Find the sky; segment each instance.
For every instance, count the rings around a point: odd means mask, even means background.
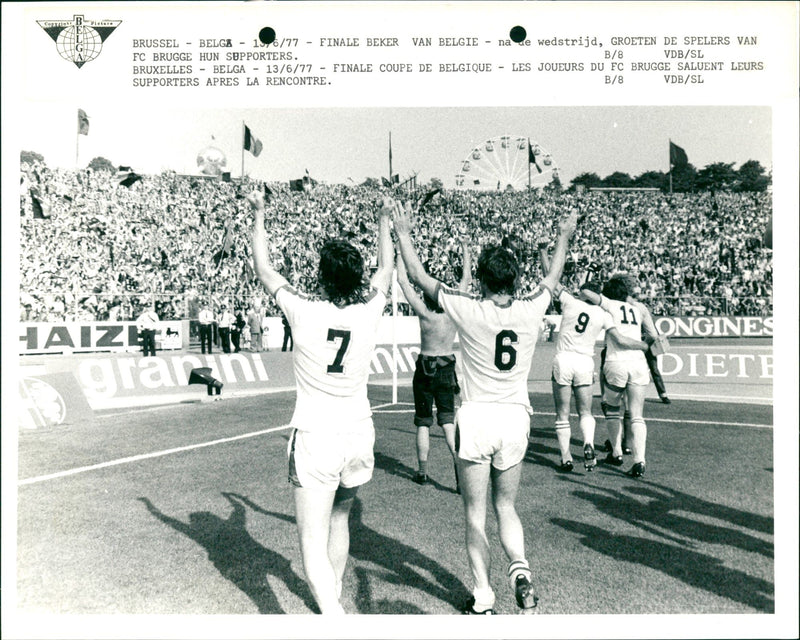
[[[504,135],[529,138],[551,154],[564,185],[583,172],[596,172],[601,178],[617,170],[635,176],[650,170],[667,171],[669,139],[684,148],[690,161],[698,170],[713,162],[733,163],[735,169],[748,160],[757,160],[770,172],[772,165],[772,121],[770,108],[739,106],[529,107],[226,109],[211,108],[173,109],[160,104],[109,105],[88,100],[73,106],[55,102],[29,104],[26,111],[27,128],[22,136],[22,149],[40,152],[50,166],[76,167],[76,143],[79,167],[98,155],[147,175],[169,169],[182,173],[198,173],[197,154],[211,145],[225,153],[228,169],[235,178],[243,173],[269,181],[287,181],[308,174],[325,183],[350,183],[389,175],[389,136],[391,131],[393,170],[402,180],[416,173],[421,184],[439,177],[447,188],[455,186],[455,177],[473,148]],[[258,158],[242,151],[242,125],[244,121],[264,146]],[[77,137],[77,108],[82,108],[90,118],[89,135]]]

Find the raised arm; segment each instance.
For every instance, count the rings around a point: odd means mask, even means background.
[[[275,269],[271,262],[267,246],[266,231],[264,225],[265,212],[263,195],[259,191],[255,191],[246,198],[254,211],[253,251],[254,267],[257,276],[269,294],[274,296],[275,292],[282,286],[288,284],[287,280]]]
[[[396,203],[393,210],[394,220],[394,226],[401,254],[406,267],[409,279],[419,285],[428,296],[436,301],[436,291],[440,282],[427,273],[414,248],[410,233],[410,210]]]
[[[472,260],[471,251],[469,245],[469,238],[464,235],[461,239],[462,255],[462,276],[458,288],[460,292],[468,292],[472,281]]]
[[[570,239],[575,230],[577,222],[577,210],[574,209],[559,222],[559,233],[555,247],[547,274],[541,284],[553,291],[554,291],[560,279],[563,268],[565,263],[567,250]]]
[[[390,225],[390,221],[392,213],[392,201],[385,198],[378,214],[379,218],[377,269],[371,280],[371,286],[380,290],[388,294],[391,284],[392,274],[394,267],[394,250],[391,236]]]
[[[404,295],[409,304],[418,316],[422,316],[427,314],[427,308],[422,299],[417,293],[413,286],[409,281],[402,255],[398,255],[397,260],[397,280]]]
[[[549,246],[549,241],[542,239],[537,244],[537,249],[542,269],[542,276],[546,277],[549,271],[550,267],[550,258],[547,251],[547,247]]]

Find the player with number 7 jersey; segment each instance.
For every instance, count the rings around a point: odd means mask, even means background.
[[[303,565],[312,592],[323,614],[344,614],[340,600],[344,572],[349,552],[349,517],[358,487],[371,479],[374,466],[374,429],[367,394],[368,371],[377,336],[377,329],[391,282],[394,260],[389,224],[393,201],[386,199],[378,214],[378,268],[371,278],[369,293],[364,293],[364,261],[357,248],[342,239],[327,240],[321,248],[317,280],[320,299],[314,300],[296,291],[272,264],[267,243],[264,196],[258,190],[247,197],[254,211],[253,250],[255,272],[268,293],[274,296],[292,328],[297,398],[292,423],[294,428],[288,444],[289,480],[292,484]]]
[[[386,303],[386,293],[373,287],[363,301],[339,308],[331,301],[313,300],[287,284],[276,290],[275,299],[291,325],[294,342],[294,365],[297,393],[297,399],[291,423],[294,428],[304,431],[348,431],[372,415],[367,394],[367,383],[371,359],[376,343],[378,322]]]

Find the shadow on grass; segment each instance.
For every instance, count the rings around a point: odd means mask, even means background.
[[[582,536],[581,542],[587,547],[617,560],[639,564],[664,573],[690,585],[746,605],[765,613],[774,613],[773,586],[770,582],[750,576],[741,571],[724,566],[720,560],[683,547],[633,536],[613,534],[605,529],[566,519],[554,518],[551,523]]]
[[[267,576],[272,575],[284,581],[291,592],[299,598],[314,612],[319,612],[309,587],[292,569],[290,561],[281,555],[259,544],[246,530],[245,500],[235,494],[223,493],[234,509],[226,520],[208,511],[192,512],[187,523],[169,516],[157,509],[148,498],[138,498],[156,518],[193,540],[206,549],[209,559],[221,575],[233,583],[253,601],[261,614],[274,614],[285,613],[268,583]]]
[[[360,614],[417,614],[426,613],[414,605],[400,600],[373,600],[371,595],[370,576],[392,584],[416,588],[455,607],[468,597],[469,593],[459,579],[434,560],[426,556],[419,551],[371,528],[363,522],[363,503],[356,497],[350,515],[350,557],[376,565],[386,570],[378,573],[357,565],[354,570],[357,582],[355,604]],[[256,512],[294,524],[296,520],[294,516],[264,509],[245,496],[225,493],[227,499],[235,498]],[[420,571],[430,574],[434,580],[424,577]]]
[[[375,467],[395,476],[412,481],[416,474],[416,469],[412,468],[393,457],[389,456],[378,451],[374,451]],[[455,486],[447,486],[440,483],[429,475],[429,479],[428,484],[438,490],[456,494]],[[455,478],[454,473],[451,468],[450,472],[453,476],[453,482],[455,485]]]
[[[416,549],[367,526],[363,521],[363,505],[360,499],[356,498],[351,512],[350,525],[351,544],[350,555],[358,560],[374,564],[386,570],[375,574],[382,581],[401,586],[415,588],[456,608],[469,596],[469,591],[458,578],[439,563]],[[355,602],[360,614],[424,613],[415,606],[401,601],[372,600],[369,576],[365,568],[359,567],[356,573],[358,584]],[[431,575],[433,579],[424,577],[423,573]]]
[[[663,487],[647,481],[637,480],[624,488],[628,493],[645,499],[645,501],[634,499],[619,490],[595,487],[588,491],[584,484],[571,495],[592,502],[599,510],[611,516],[628,522],[655,535],[671,539],[685,546],[692,546],[699,542],[731,546],[749,552],[757,553],[769,558],[774,558],[774,546],[772,542],[739,530],[716,523],[704,522],[684,514],[691,513],[701,517],[727,522],[737,527],[772,535],[774,530],[773,519],[701,499],[668,487]],[[664,528],[676,535],[670,536],[663,533]]]

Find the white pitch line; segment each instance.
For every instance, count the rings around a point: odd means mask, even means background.
[[[41,476],[34,477],[18,481],[18,486],[28,485],[69,476],[81,473],[162,456],[216,445],[249,438],[289,428],[290,424],[277,427],[197,444],[128,457],[88,466],[81,467]]]
[[[773,428],[773,425],[754,423],[722,422],[718,421],[703,421],[692,419],[670,419],[646,417],[646,422],[658,422],[676,424],[683,424],[688,423],[700,425],[743,427],[762,428],[769,429]],[[396,410],[381,410],[377,412],[383,414],[413,413],[413,409],[400,409]],[[532,415],[543,416],[554,416],[554,412],[542,412],[534,411]],[[577,417],[577,413],[572,413],[570,417]],[[596,416],[594,418],[603,419],[603,416]],[[380,407],[373,407],[374,411]],[[392,406],[390,405],[380,405],[383,406]]]

